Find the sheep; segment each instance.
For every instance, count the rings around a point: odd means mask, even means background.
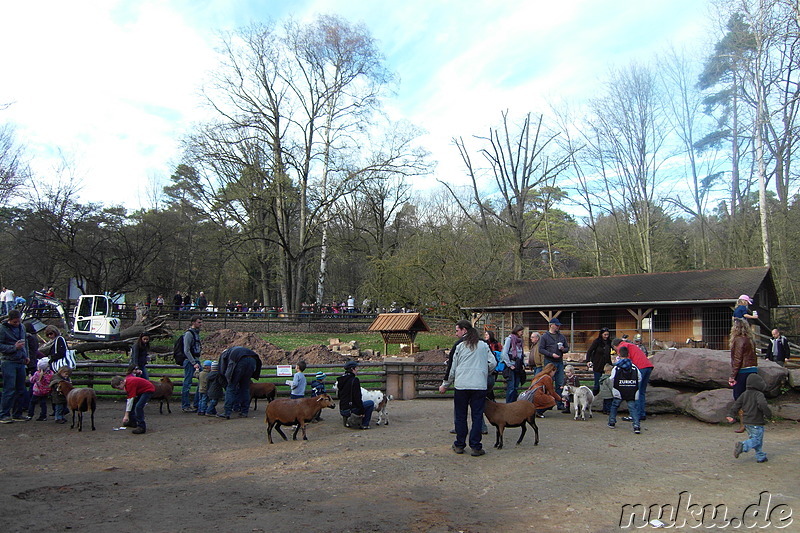
[[[257,410],[257,399],[265,399],[269,402],[271,402],[275,399],[276,393],[276,387],[274,383],[262,382],[264,383],[258,383],[250,382],[250,396],[254,403],[253,411]]]
[[[570,385],[564,385],[562,393],[562,397],[572,394],[574,399],[572,403],[572,406],[574,410],[574,420],[577,420],[580,414],[582,420],[586,421],[586,413],[588,409],[589,418],[592,418],[591,406],[594,399],[594,395],[590,388],[586,386],[575,387]]]
[[[73,417],[72,422],[71,429],[75,428],[75,417],[77,412],[78,420],[78,430],[82,432],[82,427],[83,413],[91,409],[91,429],[95,431],[94,414],[96,409],[97,397],[95,391],[90,388],[75,388],[72,383],[66,381],[62,381],[57,384],[57,390],[66,397],[68,407],[72,412]]]
[[[161,378],[160,383],[154,383],[155,391],[151,396],[151,400],[160,400],[159,410],[160,414],[163,414],[163,405],[165,401],[170,415],[171,411],[169,403],[171,397],[173,393],[174,385],[172,381],[166,376]]]
[[[265,422],[268,426],[267,434],[269,443],[273,444],[271,433],[273,426],[284,440],[288,440],[286,436],[282,431],[280,426],[297,425],[293,434],[293,440],[297,440],[297,432],[302,429],[303,440],[308,440],[306,434],[306,424],[316,417],[323,408],[335,408],[335,403],[327,393],[315,397],[292,399],[281,398],[270,402],[267,407],[265,417]]]
[[[498,449],[502,449],[504,442],[503,435],[505,427],[521,427],[522,429],[520,437],[516,444],[519,445],[525,436],[526,430],[526,423],[532,426],[535,433],[535,441],[534,445],[538,445],[539,441],[539,433],[535,418],[536,408],[532,402],[524,400],[520,400],[507,404],[500,404],[486,398],[484,414],[491,425],[495,426],[496,430],[496,442],[493,446]]]
[[[393,399],[393,396],[386,394],[379,390],[370,391],[361,386],[361,396],[362,402],[369,400],[374,402],[374,411],[378,416],[376,425],[380,425],[383,420],[384,425],[388,425],[388,402]],[[338,384],[334,383],[333,388],[333,392],[338,392]]]

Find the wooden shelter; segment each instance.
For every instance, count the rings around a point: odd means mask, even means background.
[[[770,269],[766,267],[739,268],[592,277],[528,280],[512,282],[491,301],[463,308],[473,312],[474,321],[483,323],[485,328],[498,330],[498,338],[507,334],[514,325],[521,325],[531,330],[546,331],[550,319],[557,317],[563,324],[561,330],[567,337],[573,351],[585,351],[598,334],[601,327],[608,327],[615,336],[641,334],[645,343],[652,347],[703,346],[715,349],[726,349],[733,309],[740,294],[747,294],[755,300],[750,310],[758,311],[759,320],[752,325],[762,327],[761,333],[768,334],[772,322],[771,311],[779,304]]]
[[[376,331],[380,333],[384,341],[384,354],[388,356],[388,344],[409,344],[413,354],[413,344],[416,337],[417,333],[431,331],[419,313],[384,313],[378,315],[368,329],[371,332]]]

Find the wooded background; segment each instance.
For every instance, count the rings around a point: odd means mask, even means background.
[[[484,301],[512,279],[584,276],[763,265],[771,265],[782,304],[798,303],[798,191],[793,159],[797,146],[800,75],[800,28],[797,2],[786,0],[734,0],[717,3],[715,45],[708,49],[691,42],[645,61],[610,68],[594,98],[587,102],[552,102],[548,110],[509,111],[498,101],[497,123],[480,132],[454,132],[453,149],[463,161],[463,175],[433,177],[434,166],[413,124],[392,122],[381,106],[394,82],[368,29],[333,16],[320,16],[313,22],[250,26],[221,38],[224,59],[202,91],[217,116],[185,138],[181,165],[169,170],[169,186],[152,189],[149,208],[133,211],[121,207],[110,174],[107,203],[83,204],[69,164],[47,176],[33,176],[12,127],[0,127],[0,281],[20,294],[52,285],[62,297],[70,277],[84,278],[87,292],[128,293],[129,302],[163,295],[169,304],[175,292],[204,293],[217,307],[229,300],[300,310],[302,303],[370,299],[374,307],[404,306],[456,317],[462,305]]]

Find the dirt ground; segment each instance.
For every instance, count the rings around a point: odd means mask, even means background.
[[[738,516],[766,490],[771,494],[770,506],[783,505],[800,512],[797,473],[800,469],[800,442],[797,422],[770,424],[764,441],[770,462],[757,465],[752,452],[734,460],[732,453],[736,436],[729,426],[708,425],[684,416],[664,415],[646,420],[642,435],[634,435],[627,424],[620,422],[617,430],[606,429],[606,418],[600,414],[585,423],[552,411],[539,421],[540,444],[536,447],[530,430],[520,446],[515,446],[520,429],[507,429],[505,449],[493,450],[494,428],[485,438],[486,456],[455,455],[451,450],[452,401],[444,400],[393,401],[388,425],[360,432],[343,428],[337,411],[325,410],[323,422],[308,426],[308,441],[267,443],[263,405],[247,419],[212,419],[178,412],[160,416],[155,405],[148,406],[149,433],[139,436],[111,429],[119,425],[124,405],[120,402],[101,402],[96,417],[97,431],[79,431],[47,421],[0,425],[0,504],[4,512],[2,531],[229,532],[361,532],[618,531],[623,504],[678,505],[679,494],[686,491],[697,504],[727,505],[729,516]],[[797,519],[785,531],[800,531]]]

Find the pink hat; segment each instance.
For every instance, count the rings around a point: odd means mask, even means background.
[[[741,294],[738,299],[741,300],[746,300],[749,304],[753,304],[753,302],[751,298],[747,295],[745,294]]]

